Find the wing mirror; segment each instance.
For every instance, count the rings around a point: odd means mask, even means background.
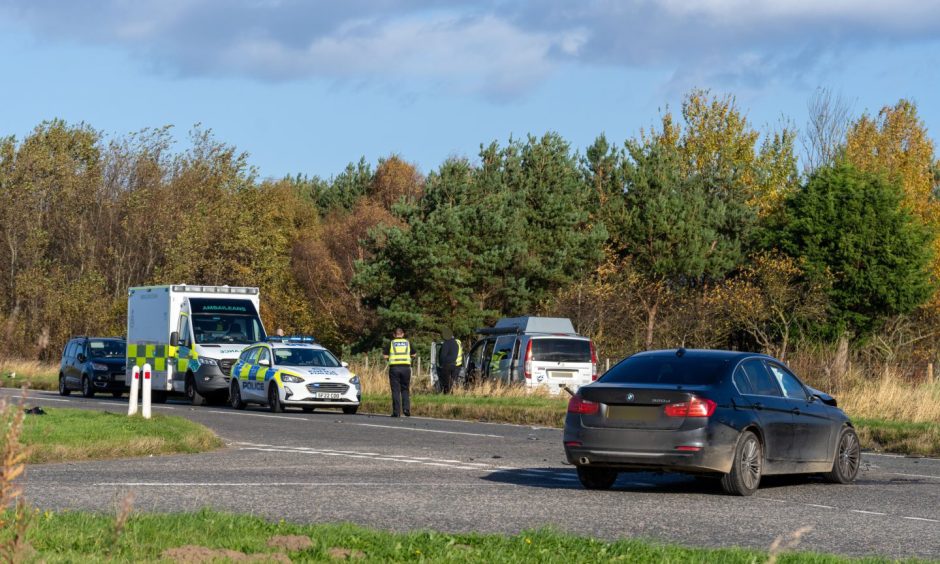
[[[79,353],[76,357],[79,363],[84,363],[88,360],[87,359],[86,355],[83,353]]]
[[[343,368],[347,368],[349,367],[349,363],[342,360],[341,365]]]
[[[258,361],[258,364],[262,366],[270,366],[270,361],[266,359],[262,359]]]
[[[170,343],[174,346],[186,346],[180,341],[179,337],[179,333],[175,331],[170,334]]]

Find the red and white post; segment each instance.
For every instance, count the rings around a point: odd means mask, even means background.
[[[151,419],[151,405],[152,371],[150,363],[144,365],[142,372],[143,372],[143,378],[141,383],[142,387],[142,417],[146,419]]]
[[[138,410],[138,399],[140,384],[140,367],[135,365],[132,370],[132,376],[129,395],[129,400],[128,417],[136,414]]]

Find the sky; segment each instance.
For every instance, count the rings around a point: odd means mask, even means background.
[[[872,113],[903,98],[913,100],[934,140],[940,127],[940,0],[545,0],[526,2],[491,0],[0,0],[0,135],[26,136],[41,121],[56,118],[86,123],[112,137],[171,124],[182,150],[193,125],[211,129],[218,139],[247,152],[262,178],[299,174],[328,178],[342,171],[348,162],[399,154],[427,174],[451,156],[475,159],[481,144],[556,131],[581,150],[602,133],[618,144],[654,124],[666,107],[677,111],[685,94],[695,87],[734,97],[756,128],[769,132],[787,121],[801,128],[808,118],[807,103],[819,87],[845,98],[855,114]]]

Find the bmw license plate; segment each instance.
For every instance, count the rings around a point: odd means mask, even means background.
[[[319,392],[312,394],[315,399],[340,399],[342,396],[342,394],[336,393],[331,393]]]
[[[608,406],[606,413],[607,419],[612,419],[628,421],[654,421],[659,418],[660,409],[656,407],[642,406]]]

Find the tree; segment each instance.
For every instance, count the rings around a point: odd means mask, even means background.
[[[802,138],[805,174],[810,174],[819,168],[833,166],[844,156],[847,134],[852,121],[852,112],[850,104],[843,96],[833,93],[829,88],[817,88],[807,105],[809,117]]]
[[[832,275],[832,284],[828,292],[830,311],[829,331],[835,336],[848,332],[858,335],[870,332],[887,316],[909,313],[930,297],[933,287],[929,271],[932,233],[903,206],[901,187],[882,176],[860,171],[849,164],[817,170],[810,178],[804,188],[788,199],[781,224],[771,229],[771,240],[792,257],[803,259],[807,275],[818,281]]]

